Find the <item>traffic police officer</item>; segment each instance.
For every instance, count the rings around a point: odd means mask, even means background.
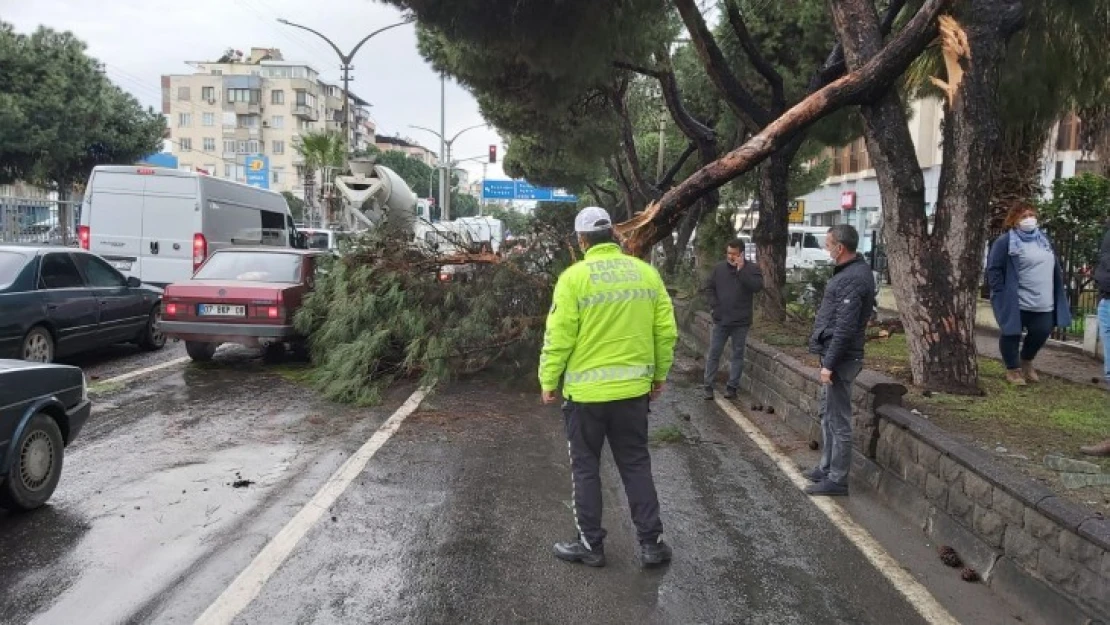
[[[672,364],[677,331],[671,300],[657,271],[647,263],[624,254],[616,242],[610,216],[603,208],[587,207],[576,216],[575,227],[585,258],[569,268],[558,278],[547,323],[539,370],[544,404],[554,403],[562,377],[563,411],[573,478],[573,498],[578,540],[556,543],[553,554],[560,559],[596,567],[605,565],[599,461],[603,445],[607,438],[623,482],[640,546],[638,554],[643,567],[662,565],[671,559],[671,549],[661,539],[662,529],[648,446],[648,401],[660,394]]]

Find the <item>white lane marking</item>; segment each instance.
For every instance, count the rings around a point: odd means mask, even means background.
[[[927,589],[902,568],[900,564],[862,527],[854,521],[844,509],[828,497],[814,497],[810,500],[855,545],[880,573],[886,577],[928,623],[960,625],[958,621],[935,599]],[[796,487],[801,488],[809,484],[795,464],[788,456],[777,449],[772,441],[748,419],[742,411],[728,401],[718,396],[716,403],[764,453],[774,461]]]
[[[370,439],[339,467],[318,492],[266,545],[263,549],[196,621],[194,625],[207,625],[228,624],[258,596],[266,583],[288,557],[297,545],[361,472],[375,454],[399,428],[404,420],[417,409],[431,388],[422,387],[412,394],[373,435]]]
[[[172,360],[110,378],[90,381],[90,386],[117,384],[160,370],[168,368],[188,362],[191,358],[185,357]]]

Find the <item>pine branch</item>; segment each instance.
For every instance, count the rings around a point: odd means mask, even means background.
[[[758,72],[764,77],[772,91],[772,107],[776,112],[785,109],[786,103],[783,79],[781,75],[761,53],[751,35],[736,0],[726,0],[725,4],[728,19],[746,55]]]

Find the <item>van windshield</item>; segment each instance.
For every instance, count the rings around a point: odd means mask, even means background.
[[[306,243],[307,249],[314,249],[325,250],[329,249],[329,237],[327,232],[306,232]]]
[[[301,277],[302,255],[270,252],[232,251],[222,251],[213,255],[195,275],[194,280],[250,281],[255,282],[284,283],[300,283]]]

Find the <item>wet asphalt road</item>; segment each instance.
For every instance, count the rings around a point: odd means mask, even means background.
[[[640,571],[633,562],[634,534],[616,470],[607,455],[604,473],[608,568],[589,569],[556,561],[549,553],[552,541],[573,537],[568,462],[559,409],[540,407],[534,393],[504,388],[488,380],[438,390],[391,438],[238,617],[237,623],[917,623],[923,621],[895,589],[725,416],[681,382],[654,409],[651,427],[678,426],[686,440],[655,446],[653,456],[667,539],[675,549],[675,562],[664,570]],[[98,399],[93,420],[67,454],[63,479],[49,507],[28,515],[0,515],[0,594],[5,623],[192,623],[354,450],[361,445],[413,389],[400,389],[374,410],[331,406],[261,364],[252,351],[221,352],[214,367],[180,366],[156,372]],[[253,483],[235,489],[237,479]]]

